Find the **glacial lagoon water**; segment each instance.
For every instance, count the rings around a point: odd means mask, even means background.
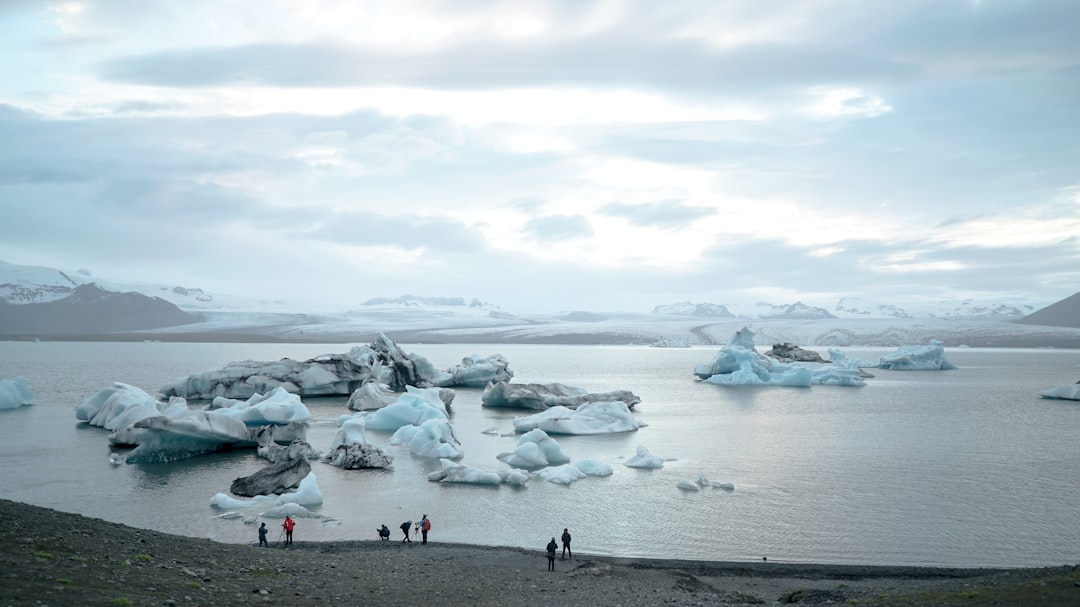
[[[694,381],[691,368],[712,358],[718,348],[669,349],[605,346],[401,344],[444,369],[470,354],[505,354],[518,382],[561,382],[598,391],[629,388],[643,399],[634,411],[649,425],[635,433],[593,437],[556,437],[572,459],[594,458],[613,466],[615,474],[562,486],[535,479],[522,489],[436,484],[425,479],[440,464],[411,456],[405,448],[388,446],[388,434],[368,435],[395,458],[393,471],[345,471],[320,463],[313,464],[325,502],[319,512],[327,518],[299,520],[296,540],[374,540],[375,528],[428,514],[433,520],[432,540],[540,548],[568,526],[581,553],[705,560],[814,562],[947,566],[1033,566],[1080,562],[1080,403],[1039,399],[1039,390],[1080,380],[1080,350],[949,349],[946,356],[961,369],[946,372],[872,371],[877,376],[861,388],[720,387]],[[322,353],[347,351],[353,344],[221,344],[0,342],[0,377],[28,376],[38,405],[0,413],[0,493],[2,497],[155,530],[238,543],[255,543],[255,525],[224,517],[209,505],[211,496],[265,464],[250,451],[209,455],[171,464],[111,465],[106,431],[78,424],[72,410],[82,400],[117,380],[154,392],[167,381],[239,360],[305,359]],[[464,464],[489,469],[504,467],[494,456],[515,446],[511,420],[522,413],[481,408],[480,390],[458,389],[451,420],[465,449]],[[334,420],[346,411],[343,398],[305,399],[314,417],[308,441],[325,448],[336,430]],[[661,470],[636,470],[621,465],[641,445],[669,460]],[[700,476],[734,484],[735,490],[681,491],[676,484]],[[892,349],[845,349],[849,357],[874,359]]]

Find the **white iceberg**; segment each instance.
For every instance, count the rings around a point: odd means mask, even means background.
[[[27,405],[34,405],[34,397],[28,379],[25,377],[19,376],[14,378],[0,380],[0,409],[15,409]]]
[[[551,465],[559,465],[570,462],[570,458],[563,452],[559,444],[542,430],[537,429],[528,432],[521,436],[514,451],[502,453],[496,456],[499,460],[515,468],[532,469],[542,468]]]
[[[120,382],[114,382],[111,387],[102,390],[80,403],[75,410],[76,419],[86,422],[91,425],[114,431],[132,426],[140,420],[165,414],[175,415],[188,409],[185,399],[176,399],[166,403],[157,400],[142,389]]]
[[[1040,392],[1040,397],[1048,399],[1076,400],[1080,401],[1080,383],[1053,387]]]
[[[428,475],[428,479],[433,482],[490,485],[498,486],[503,483],[506,475],[499,472],[484,470],[469,466],[465,466],[444,458],[441,462],[441,469]]]
[[[694,368],[694,374],[706,382],[718,385],[764,385],[794,387],[805,387],[816,385],[863,386],[865,382],[854,365],[835,365],[811,363],[783,363],[757,352],[754,343],[754,332],[745,327],[735,333],[731,339],[709,363],[698,365]]]
[[[650,469],[658,469],[663,467],[664,461],[662,458],[652,455],[646,447],[639,445],[636,450],[636,454],[625,461],[624,465],[628,467]]]
[[[490,407],[517,408],[535,410],[544,410],[550,407],[559,406],[575,408],[585,403],[607,401],[621,401],[631,408],[640,402],[640,398],[627,389],[601,393],[591,393],[582,388],[564,385],[560,383],[540,384],[520,384],[501,381],[486,386],[481,398],[483,406]]]
[[[946,359],[942,342],[938,340],[932,340],[929,345],[921,346],[902,346],[892,353],[881,357],[876,362],[866,361],[859,361],[858,366],[863,367],[870,367],[895,370],[951,370],[959,368]]]
[[[699,492],[701,488],[700,486],[694,483],[689,481],[684,480],[677,483],[677,487],[683,491],[694,492]]]
[[[376,411],[362,415],[367,429],[379,431],[395,431],[404,426],[411,425],[418,426],[429,420],[448,420],[446,405],[443,399],[448,391],[452,396],[453,392],[435,388],[419,389],[410,387],[407,392],[401,395],[392,403]]]
[[[402,426],[391,437],[389,442],[393,445],[407,445],[412,453],[420,457],[455,459],[462,457],[464,453],[462,446],[454,434],[452,427],[446,419],[430,419],[418,426],[412,425]]]
[[[377,410],[394,402],[397,398],[397,394],[392,392],[386,384],[380,384],[375,378],[370,378],[360,387],[351,394],[347,403],[347,408],[356,411]]]
[[[591,476],[602,477],[610,476],[614,473],[612,467],[595,459],[584,459],[576,462],[577,468],[587,475]]]
[[[494,354],[484,358],[476,354],[463,358],[461,364],[451,367],[447,371],[451,378],[439,386],[456,386],[482,388],[490,383],[507,382],[513,377],[513,372],[508,369],[509,362],[505,357],[499,354]]]
[[[522,433],[539,428],[549,434],[584,435],[617,433],[634,431],[647,425],[635,418],[626,404],[620,401],[587,403],[579,406],[576,410],[561,406],[556,406],[530,416],[515,418],[513,424],[516,432]]]
[[[264,395],[254,394],[245,401],[236,400],[220,397],[214,399],[207,411],[217,411],[235,417],[250,426],[281,425],[307,422],[310,418],[310,412],[297,395],[278,387]]]
[[[566,485],[586,477],[587,475],[576,466],[572,464],[565,464],[560,466],[548,467],[540,470],[536,472],[537,476],[551,483]]]

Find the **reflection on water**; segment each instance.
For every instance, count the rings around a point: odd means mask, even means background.
[[[1037,399],[1038,390],[1075,381],[1078,351],[949,351],[959,370],[946,372],[879,371],[861,388],[718,387],[693,380],[692,367],[712,358],[716,350],[615,347],[424,345],[410,348],[443,369],[474,353],[507,355],[518,382],[563,382],[599,391],[628,388],[643,398],[635,411],[649,425],[635,433],[590,437],[556,437],[571,459],[595,458],[614,467],[614,475],[561,486],[535,479],[524,489],[442,485],[425,480],[441,465],[388,444],[389,434],[370,432],[368,438],[395,456],[393,471],[348,471],[313,463],[325,501],[319,512],[330,520],[299,520],[297,540],[372,539],[374,528],[432,515],[434,541],[471,542],[541,548],[548,538],[569,526],[582,553],[730,560],[810,561],[940,565],[1035,565],[1074,562],[1079,551],[1080,488],[1073,477],[1080,463],[1080,406]],[[275,344],[77,344],[0,342],[2,376],[27,375],[39,405],[0,413],[0,477],[5,497],[158,530],[231,542],[255,542],[255,525],[223,517],[209,505],[211,496],[265,465],[250,450],[216,454],[168,464],[111,465],[105,431],[75,422],[73,406],[116,380],[152,390],[178,377],[244,359],[269,360],[347,351],[350,346]],[[467,453],[460,463],[494,470],[504,467],[495,456],[516,446],[511,420],[522,413],[480,407],[480,389],[456,390],[451,422]],[[314,415],[308,439],[317,448],[328,446],[345,407],[344,397],[306,400]],[[640,444],[667,461],[661,470],[637,470],[622,466]],[[681,492],[675,484],[703,475],[714,481],[735,483],[735,491]],[[850,351],[851,357],[875,358],[885,351]]]

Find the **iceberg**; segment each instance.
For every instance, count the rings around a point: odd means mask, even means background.
[[[523,434],[519,439],[517,446],[513,452],[506,452],[496,455],[497,459],[515,468],[532,469],[537,469],[553,465],[559,465],[570,462],[570,458],[563,452],[560,445],[542,430],[536,429]]]
[[[583,473],[590,476],[603,477],[610,476],[614,473],[612,467],[595,459],[584,459],[577,462],[576,465]]]
[[[505,483],[517,486],[524,486],[528,478],[527,474],[518,470],[489,471],[469,466],[465,466],[444,458],[440,460],[442,468],[428,475],[428,480],[433,482],[490,485],[496,486]]]
[[[422,457],[452,459],[457,459],[464,455],[461,443],[457,439],[449,422],[445,419],[430,419],[418,426],[414,425],[401,426],[391,437],[389,442],[393,445],[407,445],[413,454]]]
[[[191,375],[166,384],[160,389],[163,395],[208,400],[218,397],[245,399],[257,393],[266,393],[280,387],[291,393],[306,396],[350,395],[368,380],[373,378],[396,392],[404,391],[406,386],[433,387],[449,381],[450,375],[436,370],[423,356],[406,354],[389,338],[380,333],[369,345],[354,347],[346,354],[326,354],[304,361],[285,358],[275,362],[243,361],[230,363],[222,368]]]
[[[807,387],[815,385],[862,386],[866,384],[855,365],[804,363],[785,364],[755,351],[753,331],[745,327],[736,332],[727,345],[708,363],[696,366],[693,371],[702,381],[718,385],[764,385],[794,387]]]
[[[332,440],[328,452],[323,461],[332,465],[346,469],[389,468],[393,462],[392,457],[367,442],[365,430],[366,420],[361,414],[353,416],[344,416],[339,419],[339,429]]]
[[[372,413],[362,414],[366,429],[392,432],[404,426],[411,425],[417,426],[434,419],[447,420],[448,416],[445,398],[452,400],[454,392],[438,388],[420,389],[409,387],[407,392],[401,395],[392,403]]]
[[[76,418],[91,425],[114,431],[133,426],[137,422],[147,418],[166,414],[175,415],[187,410],[187,402],[183,399],[177,399],[164,403],[157,400],[142,389],[120,382],[114,382],[110,388],[103,389],[76,406],[75,413]]]
[[[259,495],[282,494],[297,487],[301,481],[311,473],[311,466],[305,457],[293,460],[284,460],[271,464],[248,476],[235,479],[230,486],[230,492],[236,495],[251,497]]]
[[[1040,392],[1040,397],[1047,399],[1076,400],[1080,402],[1080,383],[1077,384],[1053,387]]]
[[[651,454],[647,448],[639,445],[636,450],[636,454],[628,459],[624,463],[625,466],[634,468],[655,469],[663,468],[664,460]]]
[[[397,394],[392,392],[387,385],[381,384],[373,378],[369,378],[358,388],[351,394],[347,403],[347,408],[354,411],[377,410],[394,402],[397,398]]]
[[[220,397],[215,398],[206,411],[217,411],[237,418],[249,426],[278,425],[307,422],[310,418],[310,412],[297,395],[278,387],[264,395],[256,393],[245,401],[241,401]]]
[[[563,464],[563,465],[545,468],[535,472],[539,477],[551,483],[566,485],[586,477],[587,475],[576,466],[572,464]]]
[[[494,354],[485,358],[475,354],[463,358],[461,364],[451,367],[447,371],[451,378],[440,386],[454,386],[482,388],[490,383],[507,382],[515,375],[508,369],[509,361],[503,356],[499,354]]]
[[[27,405],[34,405],[34,399],[28,379],[25,377],[19,376],[14,378],[0,380],[0,409],[15,409]]]
[[[309,472],[299,483],[295,491],[276,495],[258,495],[248,498],[236,498],[224,493],[217,493],[211,499],[211,506],[221,509],[230,510],[241,509],[270,504],[307,507],[317,507],[323,503],[323,496],[318,486],[314,472]],[[263,516],[276,516],[271,511],[263,512]],[[318,516],[309,512],[308,516]],[[297,515],[289,513],[293,516]]]
[[[556,406],[536,414],[513,419],[515,432],[522,433],[539,428],[549,434],[584,435],[617,433],[634,431],[646,425],[635,418],[626,404],[620,401],[584,403],[575,410],[562,406]]]
[[[892,353],[881,357],[875,362],[859,361],[858,366],[863,367],[871,367],[895,370],[951,370],[959,368],[946,359],[942,342],[938,340],[931,340],[930,344],[925,346],[902,346]]]
[[[640,398],[627,390],[619,390],[602,393],[590,393],[583,388],[568,386],[560,383],[542,384],[517,384],[501,381],[487,386],[482,395],[482,406],[542,410],[556,406],[575,408],[585,403],[607,401],[621,401],[631,408],[640,402]]]

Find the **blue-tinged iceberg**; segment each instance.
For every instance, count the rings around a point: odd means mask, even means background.
[[[1040,397],[1048,399],[1075,400],[1080,402],[1080,383],[1053,387],[1040,392]]]
[[[589,403],[583,404],[575,410],[560,406],[553,407],[536,414],[514,419],[513,424],[516,432],[523,433],[539,428],[549,434],[584,435],[617,433],[634,431],[647,425],[635,418],[626,404],[619,401]]]
[[[727,345],[723,347],[709,363],[696,366],[692,372],[705,382],[720,385],[763,385],[797,387],[806,387],[814,385],[862,386],[866,384],[855,364],[783,363],[757,352],[755,348],[753,331],[745,327],[735,333]]]
[[[892,353],[881,357],[876,362],[870,361],[859,361],[857,366],[896,370],[951,370],[959,368],[947,360],[944,351],[943,342],[936,340],[932,340],[929,345],[917,346],[902,346]]]
[[[27,405],[34,405],[34,397],[29,382],[25,377],[20,376],[10,379],[6,379],[0,380],[0,409],[15,409]]]
[[[531,469],[537,469],[553,465],[559,465],[571,462],[570,458],[563,452],[561,447],[556,440],[548,436],[543,430],[536,429],[526,433],[519,438],[518,443],[514,451],[501,453],[496,456],[498,460],[516,468]]]

